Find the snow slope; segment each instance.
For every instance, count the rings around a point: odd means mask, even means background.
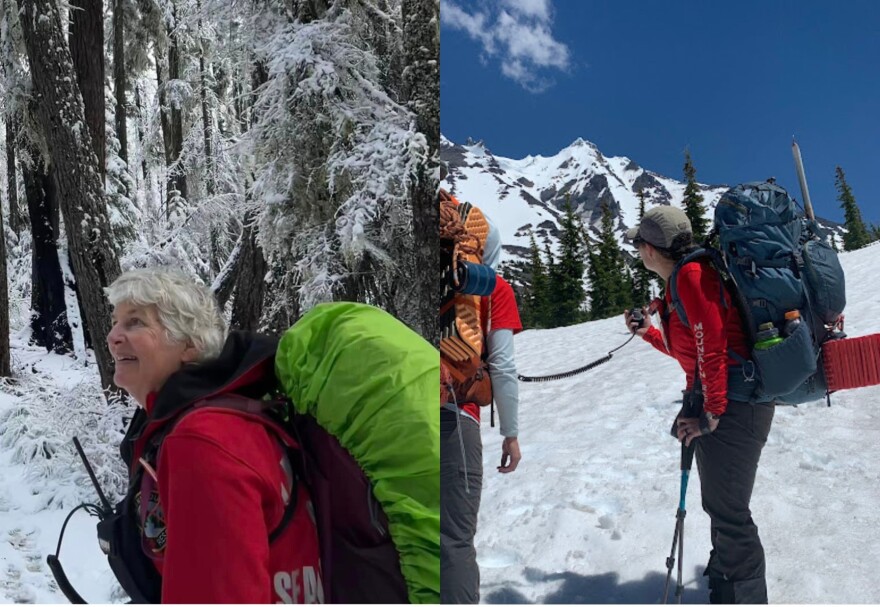
[[[678,445],[667,433],[678,406],[683,376],[676,363],[636,340],[615,354],[609,363],[565,381],[521,385],[521,439],[524,461],[514,474],[502,476],[495,471],[501,448],[497,431],[484,424],[485,482],[477,542],[484,602],[655,603],[661,598],[679,492]],[[880,603],[877,546],[880,536],[880,386],[834,394],[830,410],[823,402],[779,409],[759,468],[752,508],[767,552],[769,597],[776,603]],[[71,453],[59,453],[37,466],[18,463],[22,455],[0,436],[0,603],[66,603],[44,561],[54,551],[64,517],[74,504],[95,499],[81,466]],[[21,378],[18,390],[7,383],[0,391],[0,417],[36,399],[20,396],[22,387],[68,398],[78,405],[50,431],[66,442],[88,414],[88,386],[97,385],[96,373],[65,357],[47,354],[13,339],[13,360]],[[519,372],[538,375],[567,370],[597,359],[628,338],[618,318],[561,329],[523,332],[516,339]],[[60,557],[70,579],[88,602],[125,602],[95,538],[95,520],[80,512],[69,523]],[[873,291],[880,245],[841,255],[848,282],[847,332],[854,337],[880,331],[880,302]],[[706,586],[701,574],[709,548],[708,518],[699,508],[699,480],[695,473],[689,491],[685,535],[685,603],[705,602]],[[106,441],[110,452],[119,436]],[[98,448],[83,441],[87,451]]]
[[[520,441],[524,457],[518,470],[508,476],[497,473],[501,436],[484,421],[484,484],[477,539],[483,603],[656,603],[661,601],[679,497],[679,444],[667,433],[678,410],[685,377],[676,362],[637,339],[615,354],[611,361],[576,377],[556,382],[521,384]],[[880,390],[879,386],[833,394],[830,409],[823,400],[795,407],[778,407],[758,473],[751,509],[766,551],[768,591],[771,603],[880,603],[880,551]],[[567,371],[601,357],[628,338],[620,317],[560,329],[524,332],[516,337],[518,371],[527,376]],[[847,333],[852,337],[880,332],[880,302],[874,288],[880,245],[841,255],[848,282]],[[710,548],[708,516],[700,509],[699,482],[695,465],[687,498],[683,603],[706,603],[708,590],[702,574]]]

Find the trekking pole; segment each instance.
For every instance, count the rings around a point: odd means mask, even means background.
[[[792,151],[796,170],[803,199],[804,203],[804,208],[806,216],[811,220],[815,220],[814,214],[807,185],[803,163],[799,146],[793,136]]]
[[[683,551],[684,521],[686,514],[685,501],[689,476],[693,459],[695,445],[693,440],[688,448],[682,441],[681,450],[681,469],[680,500],[676,515],[676,523],[670,556],[666,559],[667,573],[664,590],[663,603],[667,603],[668,594],[672,571],[676,561],[675,554],[678,547],[678,557],[677,580],[675,595],[680,605],[683,593]]]

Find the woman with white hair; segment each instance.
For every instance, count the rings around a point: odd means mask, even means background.
[[[106,290],[113,310],[113,326],[106,340],[116,365],[114,379],[139,405],[120,449],[130,472],[129,492],[117,510],[122,516],[114,529],[110,559],[114,572],[134,602],[190,603],[226,603],[323,602],[318,541],[309,493],[293,476],[289,438],[265,417],[257,414],[259,400],[274,387],[273,363],[277,342],[271,337],[234,331],[229,336],[211,292],[180,273],[165,269],[138,269],[123,274]],[[241,398],[257,404],[250,413],[241,406]]]

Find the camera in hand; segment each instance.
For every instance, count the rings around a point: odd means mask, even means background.
[[[644,316],[640,308],[634,308],[630,313],[630,319],[629,324],[633,331],[637,330],[642,328],[644,324]]]

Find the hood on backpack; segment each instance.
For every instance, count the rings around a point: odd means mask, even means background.
[[[482,263],[490,267],[495,271],[500,260],[501,252],[501,238],[500,231],[488,215],[484,215],[489,226],[489,231],[486,239]]]

